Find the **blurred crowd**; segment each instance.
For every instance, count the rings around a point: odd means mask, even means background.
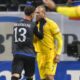
[[[30,4],[36,7],[39,5],[43,4],[43,1],[41,0],[0,0],[0,11],[23,11],[24,9],[24,8],[28,2],[32,3]],[[73,2],[77,1],[75,2],[79,2],[80,0],[54,0],[55,3],[61,5],[72,5],[73,3]]]

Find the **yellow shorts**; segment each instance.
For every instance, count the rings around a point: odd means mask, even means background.
[[[37,59],[39,71],[41,79],[45,79],[46,77],[46,75],[55,75],[57,66],[57,63],[54,62],[55,55],[54,52],[51,52],[47,53],[37,53]]]

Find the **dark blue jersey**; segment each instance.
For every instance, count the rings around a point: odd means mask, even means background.
[[[35,25],[34,22],[23,19],[22,19],[17,23],[16,23],[13,29],[13,47],[15,51],[13,52],[20,51],[25,51],[27,53],[33,53],[34,52],[33,41],[33,37],[34,29]]]

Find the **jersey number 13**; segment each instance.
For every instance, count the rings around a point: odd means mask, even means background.
[[[20,27],[22,28],[15,27],[14,30],[14,41],[17,42],[25,42],[26,40],[27,29],[23,27],[24,28]]]

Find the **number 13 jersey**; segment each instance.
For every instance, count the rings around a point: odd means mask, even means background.
[[[17,23],[16,23],[13,29],[13,41],[15,49],[13,50],[18,51],[22,51],[20,50],[24,51],[23,50],[27,52],[28,53],[33,53],[34,50],[33,45],[33,34],[35,25],[34,22],[23,19],[22,19]]]

